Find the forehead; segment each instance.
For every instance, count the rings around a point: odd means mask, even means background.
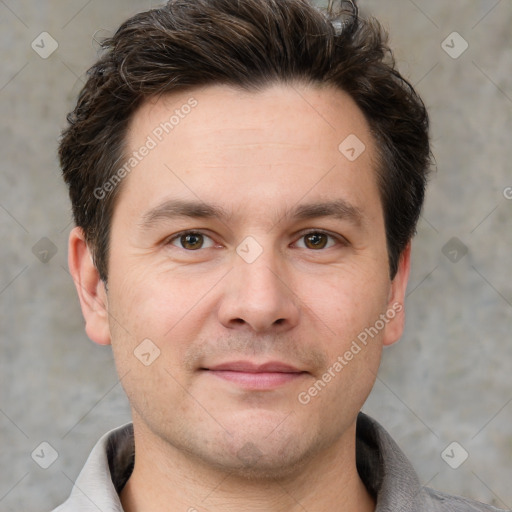
[[[336,200],[349,192],[351,202],[360,209],[371,195],[374,202],[378,195],[375,176],[375,148],[364,115],[349,96],[338,89],[296,85],[272,85],[259,92],[249,92],[222,85],[186,90],[147,100],[134,115],[128,131],[126,157],[136,164],[123,184],[122,195],[129,195],[132,204],[141,208],[154,207],[170,195],[182,199],[186,197],[217,203],[229,203],[235,208],[253,206],[253,213],[264,213],[279,203],[287,202],[287,209],[307,195],[312,199]]]
[[[247,91],[225,85],[216,85],[172,93],[147,99],[133,116],[128,132],[127,140],[129,148],[136,148],[141,136],[151,135],[158,143],[170,144],[174,141],[186,139],[197,148],[205,147],[214,137],[233,138],[233,144],[224,147],[236,151],[242,143],[249,147],[262,142],[287,145],[287,150],[293,150],[295,142],[297,149],[314,144],[320,149],[334,143],[336,148],[340,137],[357,134],[360,139],[369,139],[370,133],[364,115],[349,95],[342,90],[324,86],[307,86],[299,84],[273,84],[259,91]]]

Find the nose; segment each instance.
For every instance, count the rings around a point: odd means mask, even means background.
[[[273,251],[265,250],[256,260],[250,263],[235,254],[234,269],[226,276],[225,287],[221,304],[218,311],[219,320],[226,328],[244,330],[249,329],[256,333],[276,333],[283,332],[292,328],[298,324],[300,311],[299,299],[294,292],[293,280],[282,264],[276,261]]]

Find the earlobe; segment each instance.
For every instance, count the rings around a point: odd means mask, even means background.
[[[107,345],[111,342],[108,318],[108,309],[106,289],[93,262],[92,254],[86,242],[82,228],[76,227],[70,232],[68,248],[68,261],[70,272],[74,280],[86,326],[86,333],[91,340],[102,345]]]
[[[398,270],[391,284],[386,315],[389,319],[389,323],[387,323],[383,339],[383,344],[387,346],[392,344],[399,340],[402,335],[405,323],[405,297],[407,285],[409,277],[410,269],[411,242],[410,241],[400,256]]]

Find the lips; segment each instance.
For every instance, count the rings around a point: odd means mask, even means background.
[[[308,372],[297,369],[297,368],[282,362],[269,362],[262,364],[256,364],[249,361],[233,361],[212,366],[208,368],[200,368],[208,374],[216,378],[220,378],[246,390],[261,391],[275,389],[297,380],[308,374]]]
[[[258,365],[248,361],[235,361],[220,364],[206,368],[205,369],[212,371],[229,371],[251,373],[302,373],[302,371],[290,365],[279,362],[269,362]]]

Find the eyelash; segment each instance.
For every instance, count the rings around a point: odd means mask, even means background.
[[[297,240],[302,239],[309,235],[314,234],[321,234],[326,236],[332,239],[339,245],[346,246],[350,243],[346,239],[340,236],[337,236],[329,232],[319,229],[314,229],[301,233]],[[213,241],[211,237],[199,230],[186,230],[188,231],[183,231],[176,234],[166,240],[165,245],[172,245],[172,241],[178,240],[185,235],[193,234],[194,235],[201,235],[210,239]],[[193,250],[174,246],[188,252],[197,252],[202,248]],[[333,246],[325,248],[317,249],[310,249],[311,251],[316,252],[320,252],[327,249],[331,248]]]

